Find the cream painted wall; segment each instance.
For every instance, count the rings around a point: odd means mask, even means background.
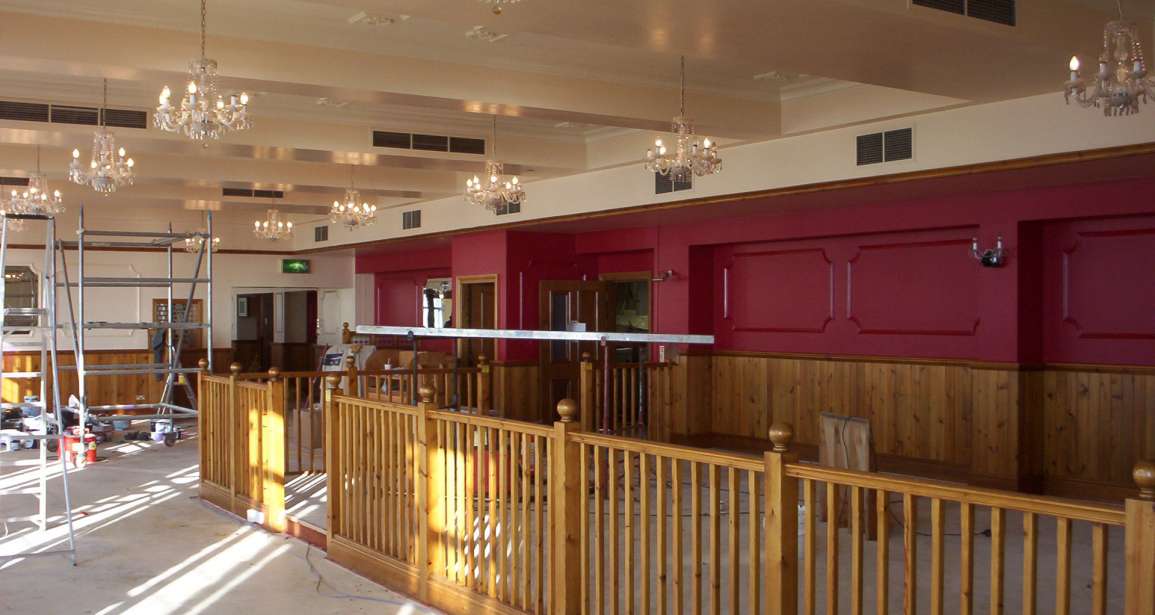
[[[280,256],[264,254],[218,254],[214,256],[214,346],[227,348],[231,342],[233,323],[233,289],[283,288],[351,289],[353,285],[353,258],[349,252],[310,255],[313,271],[309,274],[280,274]],[[86,319],[90,320],[131,321],[149,320],[153,297],[165,297],[164,289],[155,288],[127,289],[90,289]],[[166,265],[165,254],[157,252],[126,252],[92,251],[86,257],[87,274],[91,276],[152,277],[165,275]],[[146,332],[140,331],[94,330],[88,337],[88,347],[94,349],[144,349],[147,345]],[[30,265],[38,272],[43,271],[43,250],[14,249],[9,252],[8,265]],[[194,258],[182,252],[175,257],[175,271],[178,276],[191,274]],[[58,317],[67,323],[68,305],[62,291],[58,299]],[[5,349],[23,348],[30,342],[9,336],[5,340]],[[77,273],[76,252],[68,251],[69,270],[74,280]],[[338,294],[352,312],[352,291]],[[178,285],[173,297],[187,297],[188,285]],[[71,349],[71,342],[62,333],[58,338],[62,348]],[[203,285],[195,297],[204,299],[206,295]]]
[[[432,233],[656,203],[841,180],[1155,141],[1155,125],[1148,114],[1119,118],[1104,118],[1100,112],[1065,105],[1060,93],[971,106],[787,137],[751,144],[723,148],[724,170],[720,175],[697,179],[691,191],[655,196],[653,177],[642,170],[641,157],[645,148],[638,149],[638,163],[526,184],[527,200],[520,214],[498,217],[468,205],[458,196],[382,211],[377,225],[363,229],[332,232],[327,246]],[[858,167],[854,160],[856,135],[903,127],[914,127],[915,155],[913,160]],[[422,229],[401,231],[401,211],[422,209]],[[293,239],[296,250],[318,247],[307,232]]]

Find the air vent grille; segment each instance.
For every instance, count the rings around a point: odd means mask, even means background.
[[[105,125],[112,127],[143,129],[147,129],[148,123],[148,116],[146,112],[142,111],[114,109],[103,109]]]
[[[29,183],[29,178],[13,177],[0,177],[0,185],[5,186],[27,186]]]
[[[670,176],[655,172],[655,194],[664,194],[684,190],[688,190],[692,188],[692,177],[688,178],[684,181],[674,181]]]
[[[84,125],[98,125],[99,111],[95,108],[52,105],[51,110],[50,122],[55,123],[75,124]]]
[[[372,131],[372,143],[374,147],[379,147],[410,150],[443,152],[478,155],[484,155],[486,151],[486,141],[482,139],[424,134],[415,134],[385,131]]]
[[[421,228],[421,210],[414,210],[402,212],[402,230]]]
[[[515,203],[504,202],[496,208],[495,212],[497,216],[506,215],[521,213],[521,202]]]
[[[264,190],[241,188],[227,188],[222,188],[222,196],[231,197],[258,198],[262,198],[277,199],[284,198],[284,192],[279,190]]]
[[[912,5],[938,10],[1010,26],[1016,26],[1016,0],[912,0]]]
[[[328,241],[329,236],[328,232],[330,228],[326,225],[323,225],[314,227],[314,242],[323,242]]]
[[[911,128],[897,130],[861,135],[856,138],[856,157],[858,166],[913,159],[913,132]]]
[[[40,103],[31,103],[8,101],[0,101],[0,119],[21,121],[44,122],[49,122],[49,105]]]

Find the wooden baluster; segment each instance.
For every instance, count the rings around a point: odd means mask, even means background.
[[[1108,552],[1108,538],[1107,527],[1100,523],[1094,523],[1092,527],[1092,551],[1093,555],[1092,572],[1092,615],[1106,615],[1108,606],[1107,596],[1108,582],[1107,556]]]
[[[1038,541],[1037,526],[1037,515],[1026,511],[1022,514],[1023,532],[1023,558],[1022,581],[1022,598],[1021,611],[1023,615],[1035,615],[1037,607],[1037,545]]]
[[[971,615],[973,611],[973,544],[974,540],[973,523],[973,508],[971,504],[963,502],[960,507],[960,615]]]
[[[488,427],[487,431],[485,459],[487,478],[487,490],[488,508],[486,538],[486,558],[487,578],[486,593],[491,597],[497,597],[497,559],[498,543],[497,534],[499,526],[497,520],[497,487],[498,465],[495,455],[495,442],[498,436],[497,431],[492,427]]]
[[[1001,508],[992,508],[990,513],[991,535],[990,570],[990,607],[989,611],[991,615],[999,615],[1003,612],[1004,604],[1004,584],[1005,536],[1004,532],[1005,518],[1005,510]]]
[[[497,498],[498,502],[498,520],[499,534],[496,541],[498,556],[497,561],[498,573],[497,596],[498,600],[507,601],[510,596],[508,589],[509,577],[509,554],[507,545],[509,538],[509,524],[510,516],[508,508],[508,462],[507,435],[504,429],[498,429],[498,457],[499,461]]]
[[[590,451],[585,443],[580,445],[578,462],[580,469],[579,480],[577,484],[578,496],[580,500],[579,509],[580,521],[579,568],[576,572],[576,576],[580,577],[580,615],[588,615],[590,598],[590,564],[589,560],[590,544],[589,511],[589,478],[588,467]],[[556,562],[551,573],[554,579],[554,588],[560,581],[560,577]],[[555,510],[554,520],[554,536],[560,535],[561,525],[556,522],[557,514]],[[563,612],[558,607],[556,597],[554,603],[554,612]],[[564,592],[552,591],[553,596],[565,595]],[[572,605],[573,600],[567,596],[566,605]],[[557,449],[554,454],[558,454],[562,451]],[[551,483],[558,480],[554,478]],[[551,498],[551,502],[556,501]]]
[[[738,517],[740,509],[738,496],[739,476],[738,471],[730,466],[727,470],[727,524],[728,550],[727,593],[730,610],[734,611],[738,609],[740,598],[738,590],[740,572],[739,567],[739,532]],[[755,550],[750,552],[751,560],[759,553]]]
[[[611,447],[606,447],[608,482],[608,522],[609,560],[607,566],[607,592],[610,603],[607,612],[613,615],[618,614],[619,599],[618,584],[619,568],[618,513],[617,480],[618,472],[616,464],[616,451]]]
[[[634,551],[633,492],[633,480],[632,453],[627,450],[622,450],[624,485],[623,503],[624,525],[624,556],[623,560],[624,586],[623,596],[625,600],[625,615],[633,615],[635,598],[634,591]]]
[[[545,523],[543,489],[544,477],[549,470],[543,462],[553,464],[553,459],[547,459],[546,453],[548,440],[541,436],[534,436],[534,462],[533,466],[534,490],[533,502],[535,511],[536,539],[535,549],[537,580],[534,595],[534,613],[541,613],[545,612],[544,597],[547,580],[546,573],[547,567],[545,550],[547,527]],[[568,514],[557,527],[568,527],[569,540],[580,533],[581,520],[573,518],[572,498],[566,504],[570,506]],[[561,593],[569,593],[569,601],[577,602],[580,598],[580,588],[562,586]],[[564,455],[565,447],[565,433],[558,437],[562,444],[555,450]],[[576,543],[571,549],[569,556],[574,558],[571,564],[580,558],[580,554],[573,553],[580,547]],[[567,487],[581,496],[580,483],[575,484],[571,481]],[[563,471],[569,471],[572,479],[578,475],[577,468],[567,468]],[[559,532],[559,545],[563,545],[567,538],[564,533]],[[583,570],[575,576],[587,576],[588,572]],[[575,463],[580,464],[580,459],[574,454]],[[576,612],[578,608],[570,607]],[[569,565],[567,572],[573,567]],[[575,588],[579,593],[574,594]]]
[[[803,612],[809,615],[813,615],[816,611],[816,532],[815,528],[817,519],[815,485],[813,480],[804,480],[802,485],[804,505],[804,548],[804,573],[803,578],[804,605]]]
[[[1057,553],[1055,611],[1055,615],[1069,615],[1070,611],[1071,548],[1071,524],[1069,519],[1060,516],[1056,521],[1056,549]]]
[[[670,564],[673,574],[673,596],[671,605],[673,613],[680,615],[683,611],[684,599],[684,555],[682,533],[682,513],[681,462],[676,458],[670,457],[672,499],[671,506],[671,534],[672,560]]]
[[[605,580],[604,567],[606,538],[603,513],[603,479],[602,447],[592,446],[592,450],[594,461],[594,539],[596,547],[594,551],[594,605],[593,612],[599,614],[604,612],[605,606]]]
[[[656,528],[657,533],[656,539],[657,579],[656,613],[662,615],[666,613],[669,592],[667,578],[666,540],[667,532],[666,479],[665,467],[667,462],[660,455],[655,455],[655,494],[657,523]]]
[[[942,500],[938,498],[931,498],[931,549],[932,553],[931,570],[931,615],[942,615],[944,606],[944,519],[944,510]]]
[[[475,574],[477,563],[475,558],[474,505],[475,500],[473,492],[474,487],[475,465],[474,429],[472,425],[464,424],[463,444],[465,472],[461,479],[465,522],[464,521],[465,539],[464,537],[466,582],[467,587],[475,590],[477,578]]]
[[[826,612],[830,615],[837,615],[839,605],[838,601],[839,595],[838,589],[839,583],[839,517],[838,494],[839,490],[836,484],[832,482],[826,482],[826,506],[827,510],[826,519],[826,570],[825,574],[826,596]]]
[[[876,586],[876,605],[875,612],[880,615],[889,613],[889,522],[888,493],[880,489],[875,492],[876,520],[877,525],[876,540],[876,560],[875,564]]]
[[[911,614],[917,613],[917,568],[918,564],[917,551],[917,527],[918,523],[917,500],[914,496],[904,492],[903,497],[904,531],[904,613]]]
[[[639,518],[640,582],[640,611],[647,614],[650,609],[650,587],[651,555],[650,522],[649,455],[643,452],[638,455],[639,465]]]
[[[702,515],[700,485],[700,469],[697,462],[691,461],[689,464],[691,489],[690,493],[691,497],[691,564],[693,564],[691,594],[691,612],[697,615],[701,614],[702,590],[702,565],[701,524]]]
[[[862,520],[863,512],[862,508],[864,495],[860,487],[855,486],[850,489],[851,505],[850,533],[852,541],[851,550],[851,609],[852,615],[862,615],[863,611],[863,533]]]
[[[710,613],[714,615],[720,615],[721,582],[720,575],[721,544],[720,535],[720,505],[719,470],[716,464],[710,464],[705,468],[707,472],[709,495],[709,517],[710,539],[709,567]]]
[[[520,607],[527,610],[530,604],[529,600],[530,560],[531,529],[529,511],[529,504],[531,499],[530,488],[530,478],[529,447],[527,434],[520,433],[520,463],[518,469],[521,475],[521,487],[520,492],[521,504],[519,580],[521,585]]]
[[[797,613],[797,543],[798,481],[786,476],[787,465],[797,461],[797,455],[788,450],[794,434],[789,424],[774,424],[768,434],[774,448],[764,454],[765,474],[764,494],[765,498],[765,589],[762,601],[766,615],[791,614]],[[813,495],[810,481],[804,481],[808,488],[807,503],[807,567],[813,564],[811,533],[812,529],[811,515]],[[750,612],[756,612],[756,593],[752,588]],[[755,485],[752,472],[750,478],[750,498],[755,499]],[[751,537],[756,533],[756,514],[751,514]],[[807,596],[807,613],[813,613],[813,596]],[[750,561],[755,563],[759,551],[751,548]],[[812,589],[812,576],[808,569],[808,589]],[[756,505],[751,505],[752,511],[756,511]]]
[[[761,552],[759,538],[759,528],[761,524],[758,511],[758,504],[759,498],[756,472],[748,470],[746,480],[748,488],[747,513],[747,538],[748,564],[747,568],[748,578],[748,602],[746,612],[753,613],[760,613],[759,598],[760,575],[759,562]],[[732,610],[740,611],[735,600],[735,606]],[[796,529],[794,533],[796,546]]]
[[[1155,615],[1155,462],[1143,461],[1134,466],[1132,477],[1139,489],[1139,497],[1127,499],[1125,506],[1125,563],[1126,567],[1125,596],[1125,612],[1129,615]]]

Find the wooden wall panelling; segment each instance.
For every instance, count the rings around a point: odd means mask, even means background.
[[[491,369],[493,381],[492,397],[493,407],[501,417],[532,422],[553,421],[552,411],[548,417],[541,402],[539,379],[539,366],[535,363],[493,363]]]

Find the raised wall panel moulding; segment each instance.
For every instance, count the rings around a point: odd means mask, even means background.
[[[734,253],[728,266],[723,269],[723,291],[728,319],[732,331],[770,333],[823,333],[835,317],[835,265],[822,247],[770,251],[742,252]],[[766,280],[774,280],[775,294],[791,297],[789,301],[771,301],[743,290],[762,289]],[[825,279],[827,283],[813,283]]]

